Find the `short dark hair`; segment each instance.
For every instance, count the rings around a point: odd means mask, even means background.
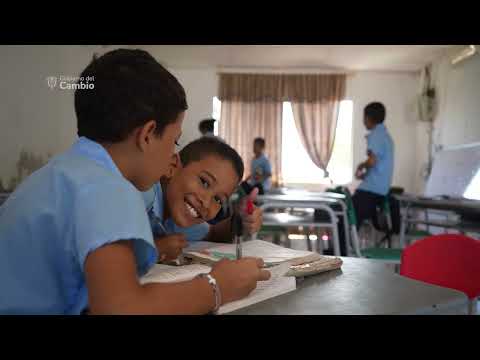
[[[258,137],[254,139],[254,144],[258,144],[259,145],[263,148],[265,148],[265,139],[260,137]]]
[[[185,166],[192,162],[201,160],[210,155],[218,156],[219,157],[230,162],[238,175],[239,181],[243,178],[244,170],[244,164],[242,159],[235,149],[222,141],[211,137],[202,137],[187,144],[179,153],[180,158],[183,166]]]
[[[214,124],[216,120],[212,118],[208,118],[201,121],[200,122],[198,127],[200,132],[213,132],[214,130]]]
[[[386,110],[384,105],[382,103],[378,102],[372,102],[367,105],[364,109],[364,116],[368,116],[373,121],[377,124],[382,123],[384,122],[386,114]]]
[[[144,125],[147,121],[155,120],[157,124],[156,134],[162,134],[165,127],[176,120],[179,114],[188,108],[184,89],[177,79],[159,63],[147,51],[128,49],[117,49],[107,53],[100,57],[95,57],[80,75],[79,83],[90,79],[95,87],[84,89],[77,87],[74,98],[77,120],[78,136],[84,136],[95,141],[119,142],[125,139],[136,127]]]

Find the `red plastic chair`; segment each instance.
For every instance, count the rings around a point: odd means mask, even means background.
[[[402,254],[402,258],[400,268],[400,275],[428,283],[461,291],[465,293],[470,300],[469,309],[469,313],[475,313],[476,298],[480,296],[480,241],[463,235],[451,234],[443,234],[424,238],[405,248]]]

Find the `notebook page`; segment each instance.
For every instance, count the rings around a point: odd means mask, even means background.
[[[154,282],[170,283],[175,282],[180,282],[190,280],[199,274],[204,273],[210,273],[211,267],[199,264],[194,264],[182,266],[172,266],[160,264],[156,264],[147,274],[140,279],[140,283],[142,284]]]
[[[321,255],[313,252],[297,250],[286,248],[261,240],[251,240],[242,244],[242,257],[259,257],[263,259],[266,264],[275,264],[296,259],[301,259],[304,261],[313,261],[322,258]],[[236,254],[236,244],[224,244],[207,249],[209,253],[226,254],[233,256]],[[197,256],[203,256],[212,260],[219,260],[214,257],[197,252],[193,252],[191,253]]]
[[[292,291],[296,289],[296,281],[294,277],[289,277],[283,276],[286,274],[290,267],[289,263],[284,263],[269,269],[271,276],[269,280],[257,282],[257,287],[246,298],[228,303],[221,306],[217,314],[225,314],[239,309],[280,295]]]

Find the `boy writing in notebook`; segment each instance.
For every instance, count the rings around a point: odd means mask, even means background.
[[[225,260],[213,266],[211,273],[192,280],[173,284],[140,284],[138,279],[156,263],[158,257],[143,199],[139,191],[146,191],[163,176],[168,175],[187,105],[184,89],[177,80],[150,55],[145,51],[118,49],[93,60],[82,73],[81,78],[94,78],[94,89],[76,89],[74,98],[79,138],[68,151],[56,157],[24,181],[0,208],[0,281],[3,295],[0,295],[0,314],[80,314],[88,307],[91,314],[204,314],[216,309],[222,304],[247,296],[256,286],[257,281],[268,279],[269,273],[261,269],[263,262],[258,259]]]
[[[213,138],[205,137],[194,141],[184,147],[179,154],[179,158],[172,170],[171,176],[164,178],[148,191],[143,193],[146,206],[155,236],[155,243],[161,259],[170,260],[176,259],[188,242],[202,240],[206,241],[221,242],[231,241],[231,217],[224,219],[215,224],[210,225],[206,222],[215,219],[243,177],[244,166],[241,158],[235,150],[220,140]],[[260,229],[262,221],[262,210],[254,207],[252,214],[248,214],[244,211],[246,198],[240,203],[240,212],[245,234],[253,234]],[[250,200],[254,200],[258,190],[254,189],[249,195]]]

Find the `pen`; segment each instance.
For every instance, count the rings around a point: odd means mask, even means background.
[[[232,218],[233,223],[234,239],[235,239],[236,249],[236,259],[238,260],[242,258],[242,227],[243,225],[241,216],[236,212],[234,212],[233,219]]]
[[[241,216],[235,210],[233,216],[232,222],[233,220],[233,228],[234,236],[236,247],[236,258],[237,260],[242,258],[242,251],[243,229],[243,222]],[[246,203],[246,207],[245,212],[249,215],[253,214],[254,209],[254,205],[252,199],[248,198]]]

